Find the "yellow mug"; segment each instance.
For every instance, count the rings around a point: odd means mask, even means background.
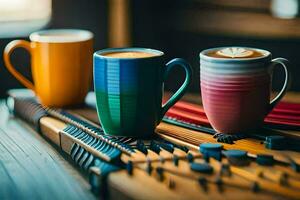
[[[6,66],[10,73],[26,87],[34,91],[43,105],[54,107],[62,107],[76,105],[84,102],[84,99],[89,89],[92,77],[93,42],[93,34],[90,32],[85,30],[69,29],[55,29],[51,30],[45,30],[33,33],[29,37],[31,42],[23,40],[15,40],[10,42],[6,47],[4,51],[4,61]],[[32,74],[34,84],[27,79],[12,66],[10,59],[10,54],[18,47],[24,48],[29,51],[31,55]]]

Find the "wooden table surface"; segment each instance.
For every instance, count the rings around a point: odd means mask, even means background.
[[[0,199],[83,199],[96,199],[96,197],[90,192],[87,178],[80,174],[79,170],[64,158],[56,148],[50,144],[35,131],[22,121],[10,115],[3,99],[0,102]]]

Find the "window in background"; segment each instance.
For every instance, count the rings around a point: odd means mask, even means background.
[[[0,38],[17,37],[23,37],[28,35],[32,32],[42,28],[46,26],[50,21],[51,17],[52,5],[51,6],[52,0],[0,0]]]

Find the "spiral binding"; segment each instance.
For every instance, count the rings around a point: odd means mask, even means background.
[[[165,116],[162,121],[166,122],[167,123],[179,126],[193,130],[204,132],[212,135],[217,141],[218,142],[230,144],[233,144],[235,141],[247,138],[248,136],[244,134],[237,134],[233,135],[222,133],[217,133],[214,129],[207,127],[184,121],[173,117]],[[252,135],[252,137],[254,136],[256,135]]]
[[[136,141],[135,139],[127,137],[117,137],[106,135],[104,135],[104,133],[102,129],[94,126],[86,121],[82,120],[75,116],[67,112],[62,110],[58,110],[44,107],[45,111],[46,110],[49,115],[75,126],[87,133],[105,142],[110,145],[115,147],[125,153],[129,155],[130,155],[135,152],[131,146],[130,145],[135,143]]]
[[[25,120],[34,126],[35,130],[39,131],[40,130],[40,126],[39,121],[42,117],[47,116],[47,113],[40,104],[35,101],[34,99],[24,98],[16,99],[15,97],[14,102],[13,111],[15,115]]]
[[[75,163],[79,165],[79,166],[85,170],[86,170],[90,168],[95,158],[94,156],[83,148],[78,145],[79,144],[74,143],[72,146],[71,151],[71,157]],[[76,159],[76,155],[78,158],[80,159]],[[82,153],[79,153],[80,152]]]
[[[69,134],[75,138],[81,141],[87,146],[99,152],[99,153],[104,156],[99,157],[107,161],[114,162],[119,160],[121,153],[122,152],[118,149],[105,142],[94,137],[88,134],[84,131],[72,125],[68,125],[63,131]],[[75,143],[74,143],[71,149],[71,156],[74,161],[81,166],[85,165],[88,169],[89,164],[85,162],[91,160],[93,160],[85,149],[79,145]]]

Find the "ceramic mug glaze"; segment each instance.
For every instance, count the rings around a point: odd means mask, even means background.
[[[103,128],[106,134],[121,136],[147,137],[153,134],[156,126],[159,124],[167,110],[179,100],[185,92],[191,80],[192,73],[190,65],[182,59],[176,58],[165,64],[164,59],[164,53],[157,50],[142,48],[116,48],[101,50],[94,53],[94,86],[96,97],[98,115]],[[171,69],[176,66],[180,66],[184,68],[186,74],[185,81],[175,94],[162,106],[162,99],[164,82]],[[115,52],[141,52],[153,54],[153,57],[135,58],[119,58],[106,56],[106,54]]]
[[[203,106],[208,119],[212,126],[217,132],[233,134],[235,133],[248,132],[257,128],[262,124],[265,117],[269,113],[285,94],[290,83],[289,65],[288,60],[281,58],[272,59],[271,53],[265,50],[243,47],[240,48],[250,49],[262,53],[262,56],[253,58],[220,58],[208,56],[209,52],[217,51],[226,47],[205,50],[200,53],[200,65],[201,93]],[[271,83],[273,67],[278,64],[284,68],[285,76],[284,84],[278,95],[270,102]]]
[[[92,77],[92,65],[93,43],[93,34],[89,31],[73,29],[54,29],[50,30],[45,30],[33,33],[30,36],[30,42],[23,40],[15,40],[10,42],[6,47],[4,51],[4,58],[5,64],[10,73],[26,87],[34,91],[39,98],[42,104],[46,106],[59,107],[70,106],[83,103],[90,86]],[[34,84],[27,79],[15,69],[10,60],[10,54],[17,48],[24,48],[31,53],[31,64],[33,80]]]

